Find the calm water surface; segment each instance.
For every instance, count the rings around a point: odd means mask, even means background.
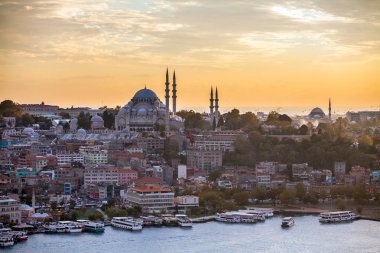
[[[108,226],[104,234],[97,234],[83,233],[79,234],[43,234],[31,235],[28,241],[19,243],[8,249],[1,249],[1,252],[35,253],[66,253],[87,252],[96,253],[119,252],[228,252],[334,252],[380,252],[380,222],[361,220],[343,224],[319,224],[317,216],[297,216],[295,220],[295,226],[284,230],[280,226],[282,217],[274,217],[258,224],[228,224],[213,222],[201,224],[194,224],[192,229],[176,228],[146,228],[140,232],[133,232],[115,229]]]

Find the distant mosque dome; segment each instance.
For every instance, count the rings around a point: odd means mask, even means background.
[[[29,135],[33,135],[35,132],[32,128],[28,127],[26,128],[24,128],[22,132],[24,134]]]
[[[99,129],[104,128],[104,120],[98,115],[94,115],[91,119],[91,127],[94,131],[94,129]]]
[[[82,128],[78,129],[78,130],[76,134],[77,137],[82,137],[86,136],[87,133],[86,130],[85,130]]]
[[[309,117],[312,118],[325,118],[326,116],[322,109],[318,107],[317,107],[313,109],[312,110],[309,114]]]
[[[91,122],[104,122],[104,120],[102,119],[103,118],[98,115],[94,115],[91,119]]]

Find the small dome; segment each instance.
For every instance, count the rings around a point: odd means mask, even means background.
[[[22,132],[24,134],[31,135],[35,133],[35,132],[32,128],[28,127],[26,128],[24,128]]]
[[[147,110],[145,108],[142,108],[138,109],[137,113],[140,115],[146,115],[147,114]]]
[[[312,110],[309,115],[309,117],[314,118],[322,118],[326,117],[326,116],[322,109],[318,107],[317,107],[313,109]]]
[[[79,128],[81,129],[78,129],[77,134],[79,136],[85,136],[87,134],[86,130],[82,129],[84,128]]]
[[[91,118],[91,122],[103,122],[102,116],[101,118],[99,115],[96,115]]]

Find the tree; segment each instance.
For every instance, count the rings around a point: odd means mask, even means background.
[[[91,127],[91,117],[89,113],[86,113],[86,114],[82,111],[81,110],[80,115],[79,113],[77,120],[78,118],[78,127],[81,128],[86,129],[90,129]]]
[[[307,135],[309,130],[307,126],[306,125],[302,125],[299,129],[299,133],[302,135]]]
[[[280,195],[280,200],[282,204],[287,205],[294,203],[296,197],[296,193],[295,192],[293,189],[285,189]]]
[[[69,113],[64,112],[60,112],[59,115],[64,119],[71,119],[71,117]]]
[[[115,116],[114,112],[108,109],[107,109],[103,112],[102,117],[104,121],[104,126],[109,129],[113,129],[115,125]]]
[[[343,210],[346,209],[346,203],[343,199],[339,198],[335,201],[335,203],[336,205],[339,210]]]
[[[238,109],[234,109],[232,110],[226,114],[225,119],[225,127],[230,130],[235,130],[240,128],[240,113]]]
[[[211,181],[215,181],[221,176],[221,172],[218,170],[212,170],[208,175],[209,180]]]
[[[17,124],[17,125],[21,126],[28,127],[35,123],[35,120],[30,114],[27,113],[23,114],[19,119],[18,117]]]
[[[303,183],[297,183],[295,189],[296,187],[296,196],[299,200],[303,200],[306,194],[306,192],[305,187]]]
[[[233,198],[236,204],[240,206],[244,206],[248,204],[249,194],[248,192],[240,191],[242,192],[235,193],[233,196]]]
[[[55,201],[51,202],[50,205],[52,210],[56,210],[58,206],[58,203]]]
[[[18,118],[21,117],[23,111],[20,105],[16,103],[11,100],[5,100],[0,103],[0,114],[4,117],[14,117]]]

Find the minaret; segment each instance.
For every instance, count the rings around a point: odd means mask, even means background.
[[[172,92],[173,96],[172,94],[173,104],[173,113],[175,116],[176,112],[176,100],[177,96],[176,94],[177,92],[176,85],[177,87],[176,80],[175,70],[174,69],[173,78],[173,88]]]
[[[329,98],[329,120],[331,120],[331,98]]]
[[[213,89],[211,85],[210,101],[210,118],[213,114],[214,110],[214,104],[213,93]]]
[[[169,81],[169,77],[168,68],[167,69],[166,74],[166,78],[165,87],[166,85],[165,92],[165,100],[166,110],[168,114],[169,112],[169,102],[170,96],[169,91],[170,93],[169,85],[170,85]]]
[[[170,92],[169,87],[169,78],[168,67],[166,73],[166,78],[165,87],[166,85],[165,91],[166,109],[165,124],[165,128],[166,136],[170,135],[169,134],[170,129],[169,124],[169,109],[170,111],[169,102],[170,97],[169,92]]]
[[[218,93],[218,89],[216,86],[215,102],[215,116],[216,124],[218,124],[219,116],[219,102]]]

